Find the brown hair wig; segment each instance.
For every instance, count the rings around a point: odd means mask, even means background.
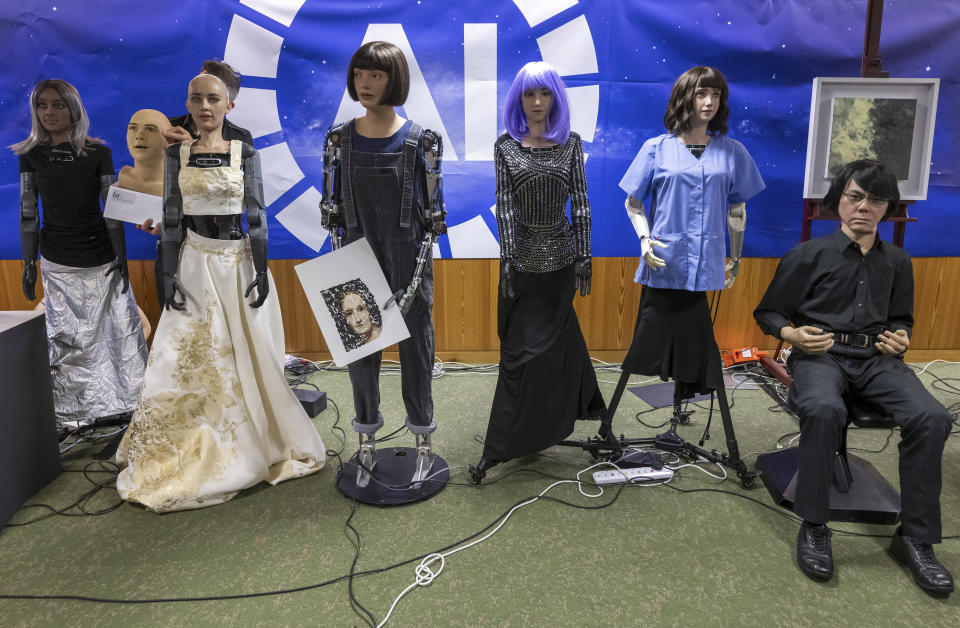
[[[724,135],[728,132],[727,121],[730,113],[727,101],[729,92],[727,83],[722,73],[717,69],[706,66],[698,66],[688,70],[677,79],[673,86],[669,103],[664,116],[664,125],[669,132],[678,135],[691,130],[690,120],[693,114],[694,94],[698,88],[713,88],[721,91],[721,100],[716,114],[708,125],[708,133]]]

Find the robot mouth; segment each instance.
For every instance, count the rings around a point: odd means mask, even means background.
[[[149,149],[149,147],[145,145],[136,145],[135,144],[134,149]]]

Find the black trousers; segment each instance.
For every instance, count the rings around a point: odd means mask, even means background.
[[[845,426],[847,415],[843,395],[854,394],[860,402],[874,406],[895,420],[901,429],[899,468],[903,533],[925,543],[938,543],[941,539],[940,493],[941,489],[941,460],[945,441],[951,429],[952,419],[946,409],[930,394],[916,375],[900,358],[876,353],[868,357],[850,357],[833,352],[811,355],[795,350],[787,363],[795,380],[790,389],[790,402],[794,404],[800,419],[799,463],[794,511],[806,520],[815,523],[826,523],[829,518],[829,496],[833,470],[833,460],[841,431]]]

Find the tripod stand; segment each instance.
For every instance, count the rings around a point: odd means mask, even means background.
[[[607,413],[603,417],[596,437],[589,438],[585,441],[561,441],[561,445],[580,447],[589,452],[596,458],[607,460],[620,458],[624,450],[638,446],[652,446],[657,449],[686,456],[695,460],[700,458],[734,469],[744,488],[752,488],[758,473],[749,471],[740,456],[724,388],[722,387],[715,391],[717,398],[726,439],[727,453],[704,449],[682,439],[677,432],[677,425],[688,422],[689,413],[681,411],[682,398],[679,387],[675,386],[673,404],[673,414],[670,421],[671,425],[668,431],[651,438],[627,438],[622,435],[618,438],[613,435],[612,421],[631,374],[629,371],[623,371],[609,405]]]

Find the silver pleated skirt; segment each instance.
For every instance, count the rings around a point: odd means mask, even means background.
[[[123,294],[120,273],[106,274],[112,263],[90,268],[77,268],[42,260],[42,277],[45,294],[45,311],[55,410],[58,422],[73,425],[85,424],[102,417],[132,412],[138,400],[148,353],[141,322],[132,289]]]

